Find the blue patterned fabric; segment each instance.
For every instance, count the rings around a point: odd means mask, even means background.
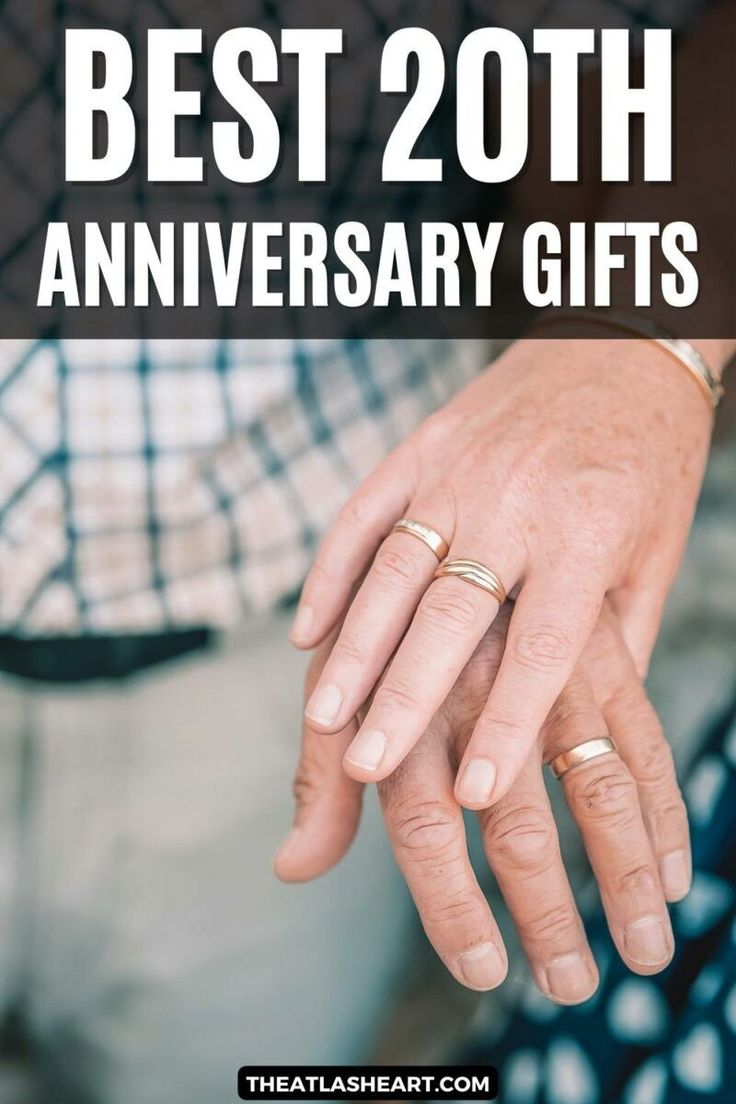
[[[685,792],[692,828],[694,876],[690,895],[671,910],[677,948],[672,964],[660,975],[644,979],[629,972],[615,953],[600,912],[585,919],[590,941],[601,970],[601,988],[592,1000],[577,1008],[561,1008],[537,994],[517,1012],[501,1040],[474,1040],[465,1058],[492,1062],[500,1067],[503,1104],[694,1104],[731,1104],[736,1083],[736,798],[736,697],[732,706],[714,725],[686,781]]]
[[[0,631],[28,637],[64,633],[157,632],[190,626],[231,624],[245,611],[269,609],[297,591],[306,573],[317,541],[354,488],[386,454],[489,362],[489,347],[477,342],[282,342],[228,341],[0,343]]]

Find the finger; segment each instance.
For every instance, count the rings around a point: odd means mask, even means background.
[[[389,668],[383,683],[377,691],[356,739],[346,753],[344,770],[361,781],[380,780],[394,770],[422,735],[498,613],[499,604],[490,594],[458,578],[440,578],[433,582],[422,598],[412,623]],[[518,566],[508,559],[505,577],[515,578]]]
[[[623,960],[634,971],[641,974],[652,974],[664,968],[671,959],[675,944],[655,858],[640,809],[636,783],[622,758],[617,753],[608,753],[574,767],[562,776],[561,782],[567,803],[580,830],[599,888],[611,935]],[[569,695],[563,713],[554,710],[545,733],[545,758],[551,758],[592,738],[606,734],[605,722],[595,704],[588,684],[573,681],[577,696],[573,701]]]
[[[291,630],[291,640],[297,647],[308,649],[316,646],[334,626],[344,609],[352,589],[369,564],[379,544],[405,510],[414,493],[415,479],[410,450],[401,446],[385,460],[348,500],[323,542],[306,580]]]
[[[512,789],[501,802],[479,814],[486,854],[508,906],[539,988],[551,999],[562,1004],[578,1004],[590,998],[598,986],[598,973],[574,899],[561,856],[558,837],[538,758],[532,755]]]
[[[666,597],[666,591],[658,579],[655,584],[647,587],[618,590],[610,598],[618,617],[624,641],[633,660],[637,676],[642,680],[646,677],[651,657],[660,628]]]
[[[305,724],[303,746],[293,785],[295,812],[292,827],[274,857],[273,866],[277,877],[286,882],[307,881],[318,877],[336,865],[348,850],[356,834],[361,813],[363,787],[345,775],[341,763],[345,747],[354,734],[356,725],[352,724],[337,736],[328,737]]]
[[[438,565],[436,555],[419,540],[404,532],[394,532],[382,544],[364,582],[352,602],[341,631],[306,709],[306,715],[314,725],[328,732],[341,728],[355,715],[377,682],[406,630],[421,598],[430,584]],[[408,515],[434,528],[437,533],[451,535],[449,527],[452,523],[447,511],[429,501],[412,503]]]
[[[477,722],[461,764],[455,789],[457,800],[467,808],[480,809],[498,801],[510,788],[519,774],[536,741],[547,714],[562,691],[595,624],[604,594],[604,586],[595,582],[584,588],[578,579],[545,574],[529,578],[522,588],[512,616],[501,666],[487,703]]]
[[[396,859],[418,909],[426,934],[439,956],[456,979],[469,988],[482,991],[494,988],[504,980],[509,966],[501,935],[469,862],[462,814],[452,796],[452,771],[448,762],[446,744],[427,738],[393,776],[378,787],[386,824]]]
[[[656,713],[643,688],[635,679],[632,667],[632,679],[627,688],[619,690],[609,701],[605,710],[606,721],[619,753],[631,772],[636,784],[644,821],[655,856],[665,897],[670,902],[680,901],[689,892],[692,876],[692,862],[687,812],[677,779],[673,756]]]
[[[673,758],[656,713],[636,672],[632,658],[625,644],[618,618],[607,602],[579,665],[587,674],[592,689],[619,752],[636,781],[644,820],[658,864],[662,884],[667,901],[677,901],[686,895],[691,884],[692,864],[687,813],[677,780]]]
[[[281,880],[289,882],[310,880],[326,872],[340,860],[348,849],[356,833],[361,813],[363,787],[346,776],[342,768],[342,757],[357,728],[357,722],[351,721],[342,732],[329,737],[317,731],[307,721],[303,725],[301,754],[293,785],[295,809],[292,827],[273,859],[274,872]],[[307,679],[307,692],[318,677],[330,640],[313,659]]]

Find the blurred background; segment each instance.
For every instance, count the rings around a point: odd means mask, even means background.
[[[340,867],[312,886],[283,886],[273,876],[269,862],[292,817],[291,778],[298,754],[305,660],[286,643],[293,601],[319,536],[356,482],[401,439],[489,361],[485,342],[385,343],[373,354],[360,342],[229,341],[145,343],[131,342],[0,343],[0,622],[9,629],[0,638],[0,1104],[214,1104],[234,1098],[235,1069],[246,1062],[440,1062],[468,1055],[490,1057],[514,1016],[533,1014],[540,1031],[557,1013],[536,991],[476,842],[475,863],[503,929],[513,968],[501,991],[482,996],[465,991],[448,976],[427,945],[389,851],[372,792],[358,841]],[[670,601],[649,681],[650,692],[685,776],[714,720],[736,695],[736,389],[721,407],[715,445],[685,564]],[[57,8],[86,23],[87,7],[44,0],[13,0],[0,17],[0,187],[6,218],[0,230],[0,301],[18,310],[20,259],[58,209],[61,180]],[[356,83],[349,68],[339,116],[349,128],[338,152],[345,176],[335,217],[356,208],[355,163],[380,155],[381,142],[355,143],[351,125],[370,111],[349,92]],[[656,25],[700,10],[698,2],[605,0],[595,17],[605,25]],[[576,836],[553,788],[569,868],[578,897],[594,910],[596,895]],[[376,8],[401,16],[402,4],[362,4],[360,30],[374,50],[384,34]],[[549,3],[498,5],[521,30],[547,15]],[[427,211],[394,187],[383,198],[397,217]],[[214,4],[177,4],[179,22],[197,26]],[[238,188],[217,197],[216,218],[242,211]],[[152,199],[135,174],[127,180],[134,215]],[[55,151],[24,172],[28,140]],[[193,219],[203,211],[182,188],[176,202]],[[125,28],[137,5],[116,3],[115,20]],[[169,6],[151,1],[153,20],[172,18]],[[80,217],[88,218],[89,199],[75,192]],[[283,22],[277,6],[265,5],[274,28]],[[248,4],[254,24],[264,19],[261,3]]]
[[[192,887],[185,881],[158,888],[150,878],[155,866],[141,865],[139,893],[171,895],[162,908],[170,928],[152,946],[144,927],[161,921],[139,898],[136,911],[125,896],[116,925],[127,925],[123,943],[126,955],[141,954],[142,962],[112,962],[113,968],[143,980],[176,968],[186,957],[186,938],[199,939],[204,928],[213,942],[239,940],[269,921],[267,899],[275,927],[267,946],[275,949],[281,937],[288,939],[251,977],[247,1028],[239,1021],[240,1038],[259,1034],[253,1015],[261,1000],[264,1054],[274,1029],[268,987],[286,974],[295,1005],[283,1020],[282,1049],[286,1056],[319,1050],[319,1034],[342,1020],[351,1037],[333,1038],[334,1052],[351,1062],[364,1052],[383,1062],[440,1062],[461,1054],[469,1039],[495,1039],[516,1007],[544,999],[535,995],[501,902],[488,876],[483,877],[507,938],[512,969],[500,992],[481,996],[463,990],[444,971],[424,940],[399,877],[394,877],[374,806],[370,809],[358,844],[338,871],[327,876],[316,889],[357,933],[355,940],[319,947],[315,936],[313,887],[277,887],[267,862],[290,818],[289,777],[298,748],[303,659],[295,654],[286,665],[278,637],[287,632],[288,612],[260,638],[260,661],[244,695],[236,648],[223,672],[203,663],[193,687],[187,675],[192,659],[165,661],[157,676],[142,674],[139,682],[154,681],[143,713],[125,715],[101,682],[86,689],[90,709],[69,708],[68,691],[4,674],[0,688],[0,742],[7,743],[22,704],[27,725],[34,711],[55,716],[51,761],[58,781],[65,769],[62,741],[83,740],[91,750],[107,726],[118,739],[118,756],[105,752],[82,788],[71,787],[40,823],[42,832],[73,836],[78,822],[94,835],[99,806],[117,802],[116,789],[131,784],[129,740],[139,756],[146,736],[165,726],[169,746],[188,767],[176,771],[151,805],[142,794],[132,805],[142,848],[175,855],[206,810],[196,797],[201,787],[227,788],[223,775],[240,782],[247,750],[241,736],[248,724],[256,729],[265,764],[284,784],[278,806],[260,809],[260,839],[256,848],[242,840],[212,852],[209,861],[225,870],[210,870],[212,897],[198,869],[196,932],[178,928],[181,904],[191,905]],[[0,1089],[1,1104],[42,1104],[54,1098],[38,1079],[37,1043],[26,1030],[29,1008],[42,1036],[74,1048],[74,1031],[65,1029],[92,998],[84,985],[94,979],[97,955],[106,956],[105,940],[93,924],[64,939],[51,926],[73,924],[88,883],[115,896],[122,892],[119,884],[96,885],[89,869],[53,850],[49,838],[9,839],[1,843],[2,946],[22,932],[25,957],[8,967],[2,992],[11,998],[4,1008]],[[736,688],[736,402],[725,403],[686,561],[670,601],[650,677],[650,692],[685,773],[711,718],[728,703]],[[205,1010],[212,988],[229,986],[216,956],[200,965],[195,984],[203,1012],[198,1037],[179,1037],[178,1044],[207,1054],[211,1041],[206,1033],[224,1030]],[[580,899],[593,900],[587,869],[564,809],[559,809],[568,861]],[[226,713],[238,715],[233,735],[219,748],[220,764],[215,770],[200,750]],[[101,1036],[115,1005],[138,999],[129,981],[96,1008]],[[1,817],[6,833],[19,795],[0,779]],[[301,988],[295,970],[318,957],[322,992],[311,974]],[[165,746],[155,741],[148,767],[170,769]],[[130,874],[125,838],[97,843],[120,848],[118,863]],[[38,909],[38,878],[58,911]],[[279,929],[281,910],[300,917],[295,929]],[[350,1011],[349,993],[359,993],[364,1015]],[[220,884],[233,885],[225,917]],[[166,725],[158,725],[156,710],[166,706]],[[231,995],[234,1010],[243,996],[234,985]],[[216,638],[207,645],[215,655],[221,644]],[[94,846],[84,861],[95,866]],[[94,1062],[94,1046],[81,1059]]]

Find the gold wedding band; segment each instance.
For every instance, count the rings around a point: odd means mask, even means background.
[[[615,744],[609,737],[602,737],[587,741],[555,757],[549,764],[550,769],[557,780],[573,768],[602,755],[617,751]]]
[[[497,601],[499,605],[503,605],[507,596],[505,588],[496,574],[480,562],[468,559],[456,559],[447,561],[440,566],[435,574],[435,579],[446,577],[457,577],[483,590],[489,594]]]
[[[393,532],[403,532],[418,539],[430,549],[440,562],[447,556],[449,549],[447,542],[432,528],[418,521],[405,517],[399,520],[393,527]]]

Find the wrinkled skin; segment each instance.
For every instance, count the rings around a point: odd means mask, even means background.
[[[596,623],[605,597],[615,612],[640,677],[646,670],[667,593],[681,560],[703,476],[713,419],[698,383],[654,343],[634,340],[560,341],[519,341],[388,457],[350,499],[324,543],[306,583],[292,637],[299,646],[315,647],[343,620],[307,706],[309,722],[322,732],[339,734],[370,699],[360,727],[345,751],[345,770],[359,781],[382,781],[395,770],[421,738],[499,611],[489,594],[456,578],[432,579],[438,562],[420,540],[390,531],[402,513],[430,525],[450,543],[450,556],[477,559],[495,571],[515,600],[498,674],[465,742],[454,789],[457,800],[469,809],[484,809],[503,799],[524,771],[548,713],[568,681]]]
[[[560,855],[559,842],[542,775],[543,763],[590,738],[610,733],[619,749],[571,770],[560,782],[593,866],[615,944],[626,964],[640,975],[660,971],[671,959],[674,941],[665,903],[682,898],[690,885],[690,860],[687,821],[667,744],[622,637],[616,614],[606,605],[570,681],[546,721],[518,778],[498,804],[478,812],[487,858],[503,892],[540,990],[561,1004],[577,1004],[593,994],[599,978]],[[512,608],[505,606],[421,738],[396,771],[378,785],[383,813],[394,852],[436,951],[457,980],[474,989],[492,989],[506,977],[507,959],[500,932],[468,860],[462,811],[453,792],[454,777],[502,662]],[[358,826],[363,786],[342,771],[342,756],[358,729],[359,717],[335,735],[326,735],[306,720],[295,786],[296,810],[294,827],[274,860],[276,874],[286,881],[311,880],[335,864],[348,849]],[[319,676],[333,643],[329,638],[313,658],[305,689],[308,695]]]

